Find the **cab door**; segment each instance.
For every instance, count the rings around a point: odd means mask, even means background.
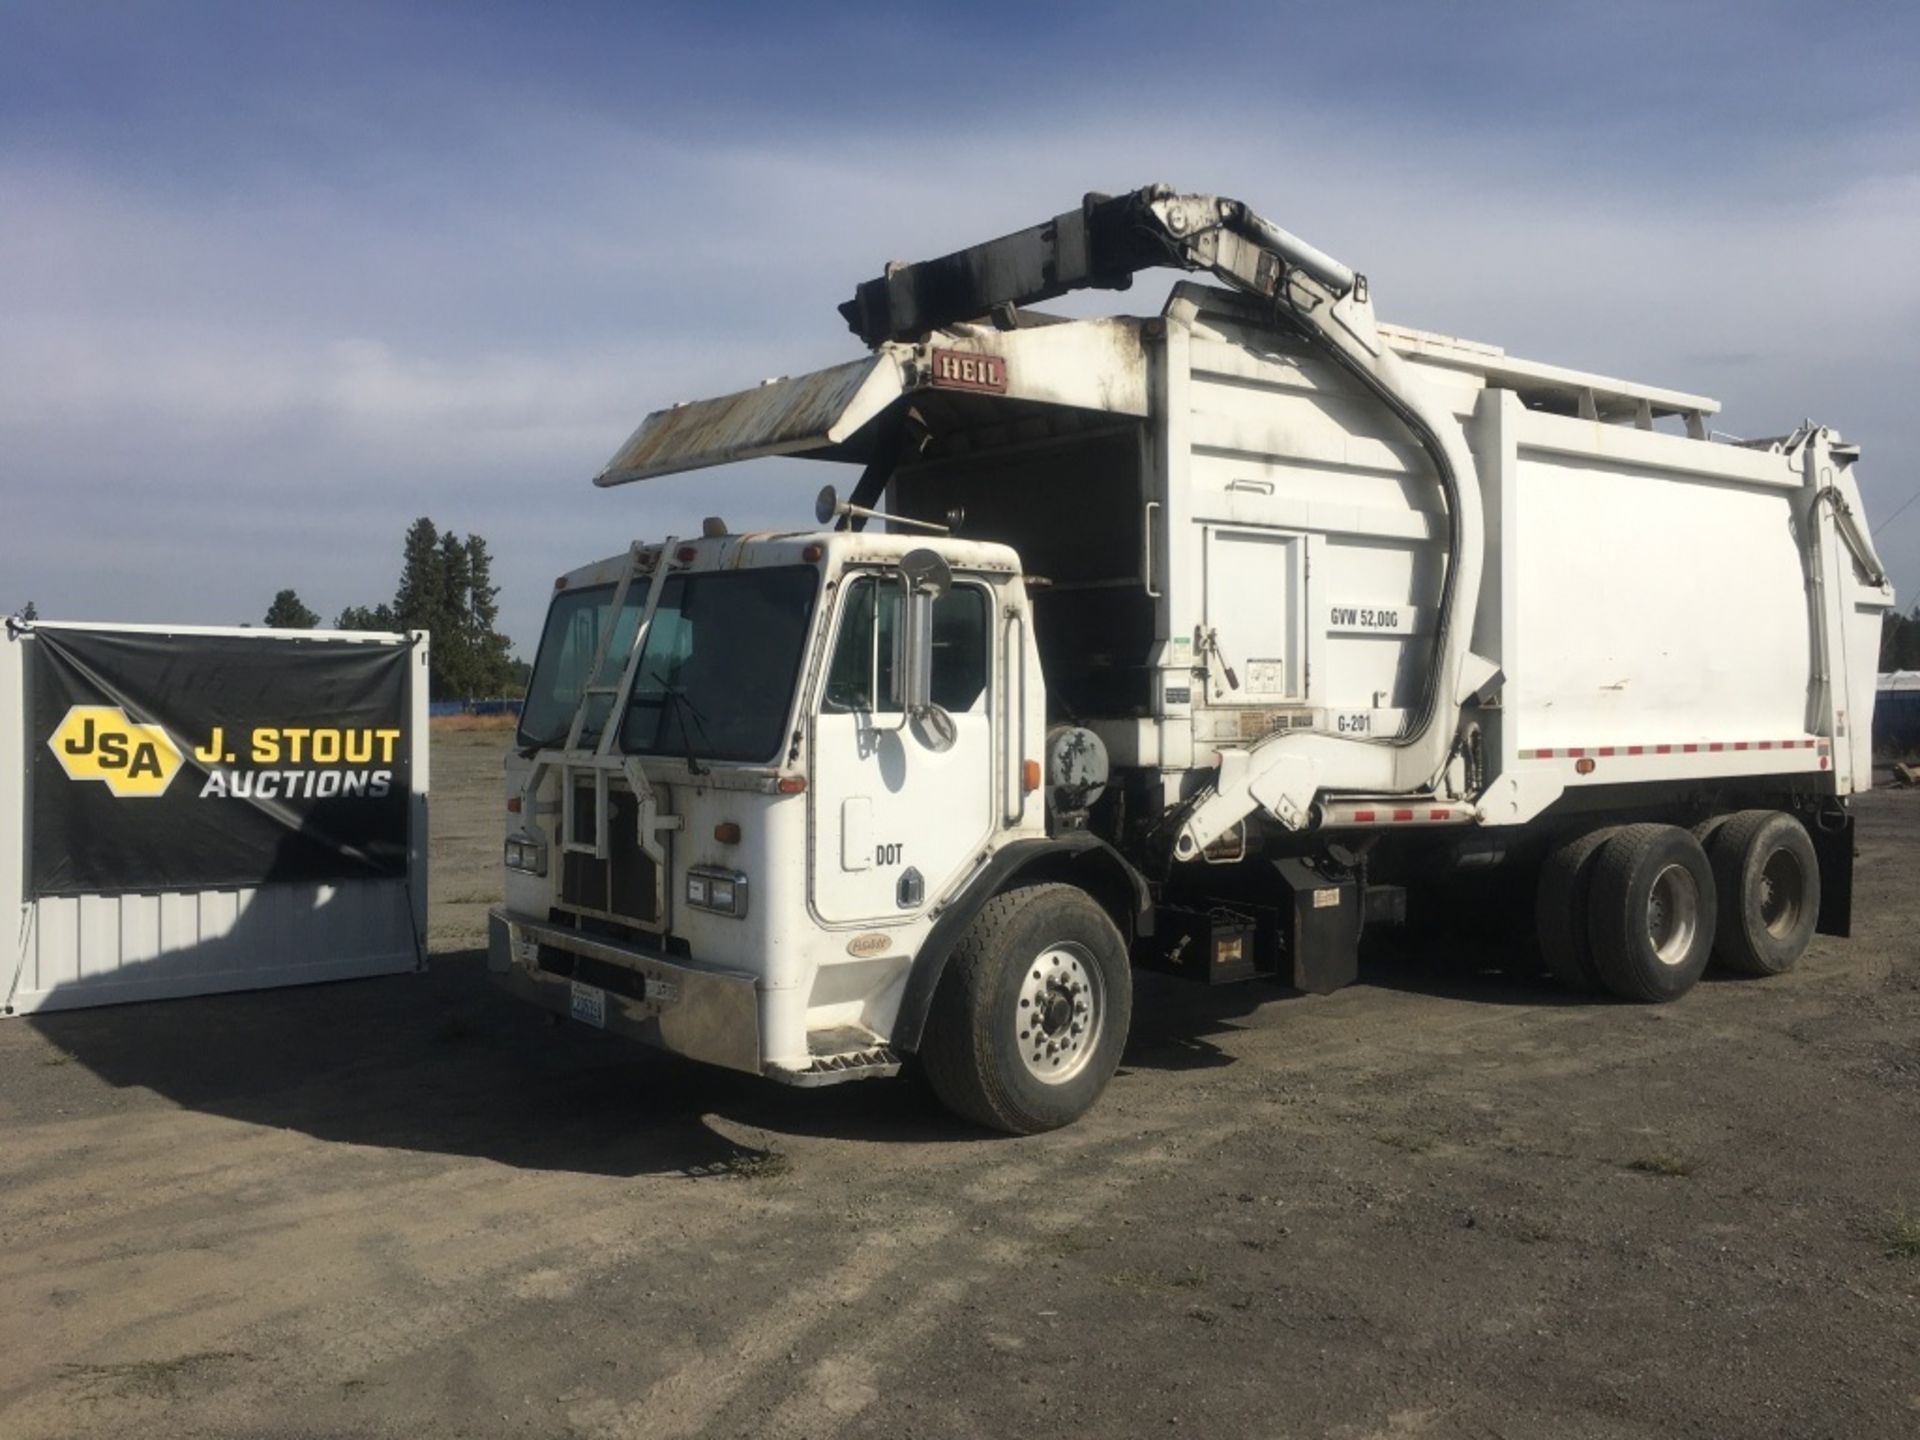
[[[904,588],[891,577],[863,574],[843,585],[830,663],[813,718],[811,901],[821,922],[879,924],[913,918],[938,899],[973,862],[992,830],[996,792],[990,691],[993,596],[986,586],[961,579],[933,604],[932,700],[953,716],[954,742],[942,752],[928,746],[907,726],[903,692]]]

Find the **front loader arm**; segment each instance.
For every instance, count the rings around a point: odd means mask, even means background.
[[[1079,210],[1066,212],[1045,223],[925,262],[889,265],[884,275],[858,285],[854,299],[839,307],[851,329],[871,347],[888,340],[914,340],[945,327],[1085,289],[1126,289],[1138,271],[1162,267],[1211,271],[1239,289],[1271,298],[1277,294],[1287,269],[1300,271],[1337,296],[1365,289],[1365,278],[1234,200],[1202,194],[1180,195],[1162,185],[1115,197],[1088,194]]]
[[[1159,267],[1210,271],[1233,289],[1272,301],[1278,315],[1319,346],[1384,403],[1426,450],[1446,498],[1451,540],[1432,658],[1420,702],[1402,736],[1376,740],[1288,730],[1247,748],[1222,751],[1215,780],[1170,816],[1172,857],[1189,860],[1250,815],[1262,810],[1292,829],[1309,824],[1314,798],[1326,792],[1398,795],[1429,792],[1439,783],[1458,731],[1461,702],[1493,669],[1469,654],[1485,547],[1477,466],[1456,417],[1377,335],[1366,278],[1234,200],[1153,186],[1118,197],[1088,195],[1080,208],[1037,226],[926,262],[890,265],[881,277],[862,283],[841,312],[866,343],[922,338],[937,329],[989,316],[1003,327],[1017,324],[1017,307],[1087,288],[1126,288],[1137,271]]]

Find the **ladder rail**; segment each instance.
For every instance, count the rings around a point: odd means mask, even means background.
[[[559,764],[561,786],[560,849],[563,854],[578,853],[605,860],[609,854],[610,770],[604,763],[579,764],[588,713],[597,698],[607,697],[609,703],[591,754],[597,762],[615,755],[618,731],[658,604],[677,537],[669,537],[656,548],[636,543],[629,548],[627,565],[611,599],[608,616],[573,716]],[[649,549],[655,557],[644,604],[627,647],[618,682],[609,686],[601,680],[629,593]],[[591,772],[594,791],[593,836],[589,842],[576,839],[575,817],[579,774],[584,770]],[[650,809],[651,791],[639,766],[625,766],[626,774],[643,806]]]
[[[655,567],[620,681],[614,689],[614,703],[596,744],[596,754],[603,756],[612,755],[619,730],[615,717],[623,721],[638,675],[640,664],[657,610],[669,568],[668,559],[677,537],[668,537],[660,548],[659,561]]]
[[[636,543],[629,546],[626,565],[612,595],[605,622],[591,661],[586,671],[580,697],[570,722],[563,749],[568,752],[577,751],[587,723],[586,718],[594,697],[608,692],[608,688],[600,684],[600,677],[629,592],[641,560],[643,547]]]

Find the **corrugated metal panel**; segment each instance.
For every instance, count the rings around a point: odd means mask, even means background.
[[[16,1014],[414,970],[417,964],[405,881],[369,881],[337,885],[280,885],[234,891],[41,898],[30,907],[21,967],[10,1003]]]
[[[426,915],[426,800],[429,783],[426,639],[417,637],[410,679],[412,804],[409,879],[308,883],[184,892],[27,898],[24,893],[29,765],[22,647],[32,642],[30,633],[0,640],[0,917],[14,950],[0,949],[0,1014],[12,1015],[411,971],[422,963]],[[177,635],[228,634],[259,638],[261,630],[172,629]],[[297,632],[303,642],[321,638],[310,632]]]

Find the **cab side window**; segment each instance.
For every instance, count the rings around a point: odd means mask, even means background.
[[[904,708],[898,648],[904,634],[904,594],[896,582],[863,576],[849,584],[825,688],[824,709],[898,715]],[[957,714],[972,710],[986,690],[988,654],[987,594],[977,586],[957,585],[933,606],[933,665],[930,693],[934,702]]]
[[[825,708],[830,711],[859,711],[871,713],[899,713],[903,706],[895,679],[895,638],[899,631],[901,595],[898,585],[884,584],[871,577],[862,577],[849,584],[826,685]]]
[[[986,592],[975,585],[957,585],[933,605],[933,660],[930,691],[932,701],[956,715],[972,711],[986,689],[988,664],[988,605]]]

